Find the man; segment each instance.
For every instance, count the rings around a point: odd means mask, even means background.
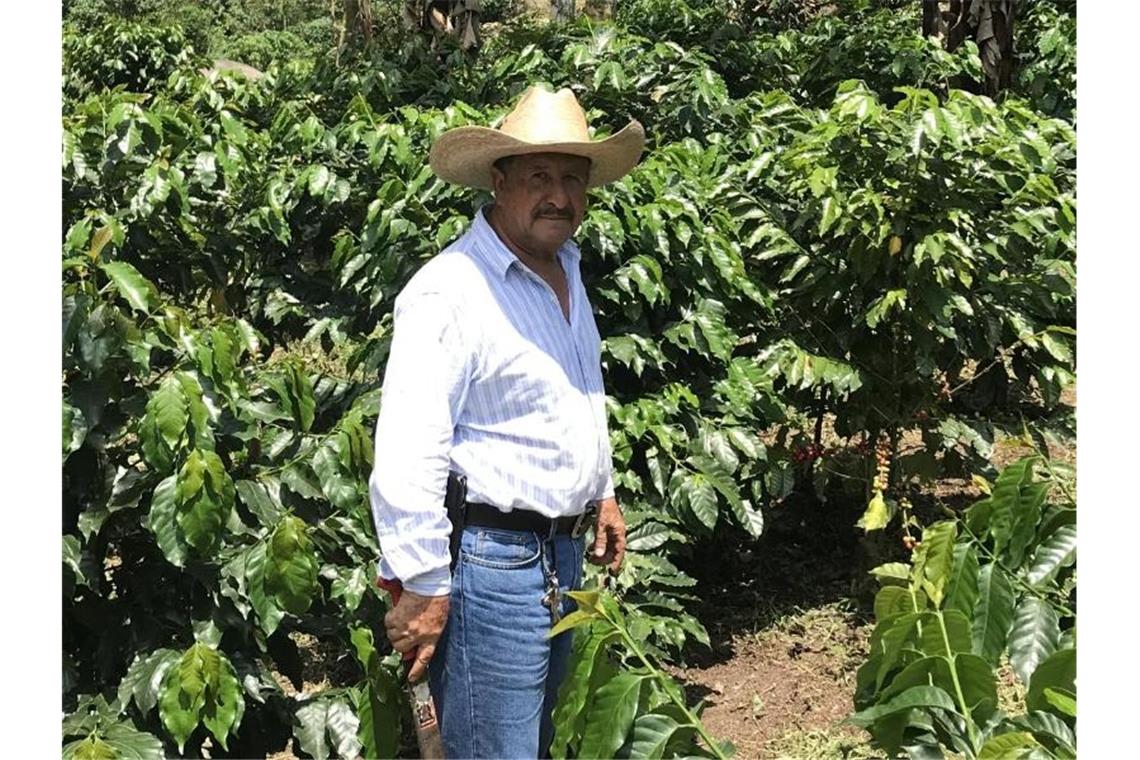
[[[429,163],[440,179],[494,191],[494,202],[479,210],[469,231],[418,272],[396,299],[393,343],[385,375],[370,493],[382,554],[380,577],[402,582],[404,594],[384,622],[395,650],[417,653],[408,677],[415,681],[428,669],[447,757],[535,758],[546,753],[554,732],[550,717],[569,658],[570,634],[547,639],[552,623],[574,609],[565,592],[580,587],[585,547],[581,529],[588,506],[596,506],[595,540],[589,559],[617,571],[625,551],[625,525],[614,494],[600,363],[600,339],[579,271],[580,252],[570,239],[584,218],[587,189],[621,178],[637,164],[645,136],[637,121],[605,140],[590,141],[584,113],[570,89],[554,93],[532,86],[498,128],[465,127],[448,131],[432,146]],[[453,573],[449,551],[450,524],[443,505],[449,470],[467,478],[467,516]]]

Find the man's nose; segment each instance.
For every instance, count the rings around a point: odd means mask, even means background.
[[[550,184],[547,201],[555,207],[560,210],[573,212],[571,196],[563,180],[557,179]]]

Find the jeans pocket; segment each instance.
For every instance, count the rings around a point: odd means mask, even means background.
[[[499,569],[510,569],[530,567],[537,563],[541,557],[540,543],[535,533],[531,532],[484,528],[476,528],[472,541],[465,541],[462,550],[464,560],[472,564]]]

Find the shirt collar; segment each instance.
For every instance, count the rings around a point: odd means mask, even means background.
[[[515,255],[502,241],[486,219],[486,213],[491,204],[486,204],[476,213],[472,227],[472,231],[478,248],[497,273],[505,280],[511,265],[522,265]],[[568,263],[573,263],[580,254],[573,240],[569,240],[560,247],[558,254],[565,268],[569,273]]]

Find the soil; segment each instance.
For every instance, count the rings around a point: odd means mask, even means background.
[[[705,698],[709,702],[702,719],[712,735],[729,738],[735,744],[738,758],[752,758],[786,756],[787,735],[821,730],[848,738],[852,745],[866,742],[862,730],[839,725],[851,711],[855,672],[866,654],[870,628],[862,618],[839,605],[829,605],[794,615],[762,634],[737,636],[730,642],[733,652],[732,659],[705,667],[693,667],[679,673],[687,681],[691,692],[707,691]]]
[[[740,546],[738,539],[709,547],[683,568],[699,580],[701,603],[693,613],[709,628],[711,649],[692,652],[687,667],[673,670],[693,700],[706,700],[702,719],[713,737],[732,740],[740,760],[818,760],[886,757],[869,744],[869,734],[842,721],[852,713],[856,671],[867,655],[872,622],[871,605],[875,588],[865,571],[883,562],[907,559],[892,529],[868,538],[852,528],[860,510],[802,500],[777,507],[762,537],[749,546]],[[926,486],[914,501],[924,523],[937,519],[936,504],[959,509],[982,497],[979,487],[969,479],[947,478]],[[997,440],[991,461],[999,469],[1032,452],[1016,439]],[[1011,706],[1024,699],[1008,665],[1000,673],[999,695]],[[1049,444],[1052,460],[1070,465],[1075,464],[1075,448]],[[1075,406],[1075,395],[1071,388],[1062,401]]]

